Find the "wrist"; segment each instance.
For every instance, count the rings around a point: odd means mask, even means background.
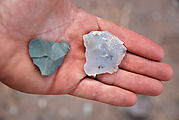
[[[73,17],[74,10],[72,9],[74,8],[70,0],[45,0],[43,1],[39,0],[23,1],[15,0],[15,2],[9,1],[11,0],[2,1],[0,5],[1,10],[0,11],[0,28],[1,28],[0,32],[2,32],[13,35],[19,38],[22,38],[22,36],[28,37],[48,31],[49,31],[58,27],[59,26],[61,26],[69,24]]]

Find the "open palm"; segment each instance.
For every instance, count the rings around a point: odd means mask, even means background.
[[[39,94],[68,94],[94,100],[114,105],[125,106],[130,106],[135,104],[137,100],[136,94],[153,95],[158,95],[162,92],[163,86],[161,81],[166,81],[171,79],[173,73],[172,69],[168,64],[159,62],[163,58],[164,54],[163,49],[158,45],[154,43],[150,40],[127,29],[87,13],[73,5],[67,0],[14,0],[13,2],[10,0],[0,0],[0,49],[1,47],[0,56],[0,80],[7,85],[17,90],[28,93]],[[83,69],[85,62],[85,49],[83,43],[82,36],[87,33],[94,30],[98,30],[102,31],[106,30],[111,32],[125,42],[125,46],[128,48],[128,52],[119,68],[120,68],[115,74],[106,74],[98,75],[95,80],[91,78],[87,77]],[[60,42],[61,40],[65,40],[71,44],[71,49],[67,55],[61,67],[57,71],[55,75],[49,76],[42,76],[39,70],[33,63],[29,56],[28,47],[29,41],[36,38],[40,38],[47,41],[51,41]]]

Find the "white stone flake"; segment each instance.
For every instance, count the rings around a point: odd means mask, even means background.
[[[84,41],[84,45],[86,48],[86,52],[85,54],[86,58],[86,62],[84,66],[84,70],[87,75],[90,76],[96,76],[97,74],[108,73],[112,74],[118,70],[118,66],[121,62],[124,57],[127,50],[127,49],[123,44],[125,43],[111,33],[107,31],[93,31],[83,36]]]

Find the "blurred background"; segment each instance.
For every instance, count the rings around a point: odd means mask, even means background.
[[[164,83],[165,87],[163,94],[157,97],[153,97],[139,96],[139,100],[136,106],[128,108],[116,107],[100,103],[65,95],[66,96],[48,96],[30,95],[18,92],[11,89],[0,83],[0,120],[179,120],[179,52],[179,0],[73,0],[73,2],[82,8],[96,15],[104,18],[126,27],[151,39],[155,42],[159,44],[165,49],[166,55],[164,61],[172,65],[175,71],[174,78],[170,82]]]

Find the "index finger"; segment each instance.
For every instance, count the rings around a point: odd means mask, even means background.
[[[143,36],[128,29],[121,26],[120,26],[108,21],[101,18],[97,18],[98,22],[98,27],[99,25],[100,30],[104,31],[108,31],[115,35],[116,36],[124,42],[129,52],[133,53],[146,58],[156,61],[161,61],[164,56],[164,51],[160,46],[149,39]]]

